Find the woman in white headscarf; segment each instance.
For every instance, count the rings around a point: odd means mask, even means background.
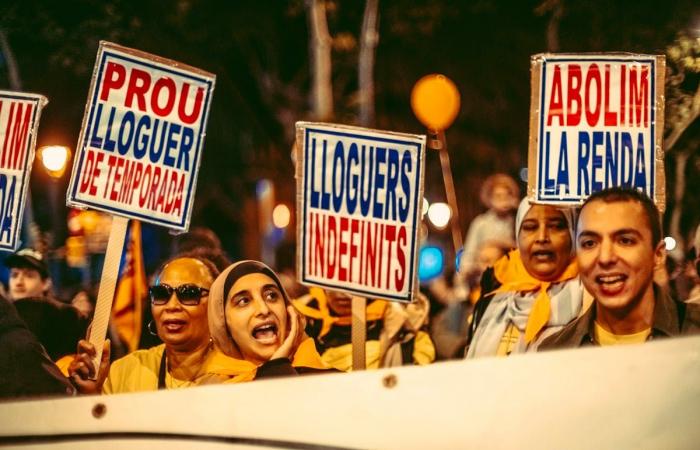
[[[559,330],[580,314],[583,297],[583,288],[578,277],[578,269],[574,252],[574,214],[572,210],[546,205],[530,204],[526,198],[520,204],[516,217],[516,239],[518,247],[496,262],[492,273],[484,276],[484,280],[493,279],[495,286],[484,286],[482,299],[476,305],[473,322],[470,331],[467,358],[486,356],[502,356],[536,350],[543,339]]]

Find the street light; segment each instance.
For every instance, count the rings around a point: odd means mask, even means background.
[[[54,145],[50,146],[44,146],[39,149],[39,155],[43,165],[49,175],[55,179],[59,179],[65,171],[71,152],[69,148],[65,146]]]
[[[430,221],[436,228],[440,229],[444,229],[448,224],[452,215],[450,207],[445,203],[441,202],[437,202],[430,205],[428,212],[428,217]]]

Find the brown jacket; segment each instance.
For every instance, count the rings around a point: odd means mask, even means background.
[[[700,305],[688,304],[676,301],[655,285],[654,289],[656,300],[652,330],[648,340],[700,333]],[[565,348],[581,347],[591,345],[597,345],[594,341],[594,325],[596,314],[596,303],[594,302],[586,312],[577,319],[568,324],[564,329],[544,340],[540,345],[538,349],[542,351]]]

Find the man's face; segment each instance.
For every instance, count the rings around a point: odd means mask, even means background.
[[[21,268],[11,268],[9,280],[9,293],[12,300],[18,300],[26,298],[37,297],[43,296],[50,286],[50,279],[42,279],[38,271],[30,268]]]
[[[663,241],[654,246],[649,220],[641,204],[635,201],[621,201],[608,203],[596,200],[585,205],[581,212],[577,229],[577,255],[581,279],[586,288],[603,308],[625,314],[631,311],[643,302],[654,302],[653,283],[654,269],[665,262],[665,251]]]

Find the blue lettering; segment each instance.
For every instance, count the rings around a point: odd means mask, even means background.
[[[409,209],[411,195],[410,182],[408,177],[408,173],[412,172],[412,163],[410,151],[405,151],[401,163],[401,183],[404,196],[403,198],[399,200],[399,217],[402,222],[406,221]],[[405,200],[402,204],[401,200]]]
[[[590,157],[590,139],[588,133],[580,130],[578,138],[579,145],[578,146],[578,171],[577,194],[579,195],[589,195],[590,191],[588,173],[588,165]]]
[[[170,150],[175,149],[178,142],[176,136],[179,134],[182,127],[178,124],[174,123],[171,123],[169,128],[168,135],[167,144],[163,161],[164,164],[170,167],[174,167],[175,163],[175,158],[170,154]]]
[[[97,107],[95,118],[93,125],[93,132],[90,141],[90,146],[96,148],[102,148],[103,143],[103,139],[97,135],[100,127],[100,121],[103,105],[101,102]]]
[[[638,133],[638,143],[636,155],[636,160],[635,177],[634,186],[637,188],[642,188],[645,192],[647,187],[646,178],[645,150],[644,145],[643,137],[644,137],[643,133]]]
[[[555,195],[561,191],[560,186],[565,186],[565,194],[569,194],[570,192],[569,186],[570,182],[569,178],[567,134],[564,130],[562,133],[560,146],[558,167],[557,174],[557,185]]]
[[[133,111],[127,111],[124,115],[122,119],[122,123],[119,129],[118,140],[117,139],[118,149],[118,153],[121,155],[125,155],[129,151],[134,134],[134,130],[135,118]],[[126,135],[126,141],[122,138]],[[128,127],[126,126],[128,123]]]
[[[597,131],[593,132],[592,159],[592,168],[591,172],[592,186],[592,192],[597,192],[602,190],[602,182],[596,176],[598,171],[596,170],[602,168],[602,155],[598,151],[598,147],[603,146],[603,132]]]
[[[372,168],[373,166],[374,153],[370,147],[368,152],[366,146],[362,145],[361,169],[360,176],[360,207],[362,215],[366,217],[369,213],[372,198],[373,174]],[[369,161],[367,164],[366,157],[367,152],[369,155]]]
[[[376,147],[375,174],[375,180],[373,192],[374,197],[373,208],[373,217],[379,219],[383,218],[383,205],[379,200],[379,196],[378,194],[380,189],[384,188],[385,182],[385,176],[379,172],[380,165],[386,162],[386,148]]]
[[[631,134],[627,132],[622,132],[621,135],[620,169],[620,185],[624,187],[632,187],[632,180],[634,172],[633,169],[633,146]]]
[[[618,146],[619,138],[618,140],[619,135],[616,131],[612,136],[611,133],[606,133],[605,140],[605,164],[606,168],[605,187],[617,186],[618,178],[619,144]],[[614,138],[614,148],[612,141]]]
[[[391,210],[391,220],[396,220],[397,215],[396,194],[396,189],[399,177],[399,157],[397,149],[388,149],[387,179],[387,183],[386,206],[384,218],[389,220],[390,212]]]
[[[358,198],[358,188],[359,176],[356,174],[352,174],[353,166],[357,166],[359,162],[359,156],[357,144],[353,142],[349,147],[347,161],[348,159],[348,167],[346,179],[347,205],[348,214],[353,214],[357,206]]]
[[[134,149],[134,157],[138,159],[142,159],[146,155],[149,136],[141,133],[143,133],[143,128],[150,129],[151,121],[149,115],[143,115],[139,120],[138,124],[137,124],[135,136],[136,136],[136,141]]]
[[[316,139],[312,137],[311,142],[311,164],[306,163],[309,170],[310,175],[309,180],[310,199],[311,207],[318,208],[320,195],[319,191],[315,190],[316,157]]]
[[[342,141],[338,141],[335,148],[333,159],[332,183],[333,201],[333,207],[335,212],[339,212],[342,207],[342,202],[345,186],[345,179],[343,175],[345,170],[345,160],[344,149]],[[338,181],[340,181],[340,185],[338,188]],[[340,164],[339,170],[338,168],[339,162]],[[340,177],[337,177],[339,173]]]

